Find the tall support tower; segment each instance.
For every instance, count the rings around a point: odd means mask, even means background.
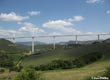
[[[34,38],[36,37],[32,37],[32,54],[34,54]]]
[[[53,36],[53,48],[55,51],[56,46],[55,41],[55,38],[57,37]]]

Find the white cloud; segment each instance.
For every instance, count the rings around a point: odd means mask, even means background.
[[[6,30],[4,30],[0,29],[0,35],[8,35]]]
[[[86,3],[94,4],[97,3],[103,3],[105,1],[103,0],[86,0]]]
[[[73,20],[74,18],[74,21],[80,21],[84,20],[84,17],[82,16],[74,16]]]
[[[26,33],[30,32],[33,36],[35,33],[44,32],[44,30],[37,27],[35,27],[37,26],[31,23],[23,23],[23,25],[18,31],[25,33]]]
[[[59,32],[47,32],[43,35],[45,36],[46,35],[50,36],[59,35],[65,35]]]
[[[110,14],[110,10],[106,10],[108,11],[105,13]]]
[[[67,26],[70,26],[74,25],[70,22],[69,22],[62,20],[57,20],[55,21],[50,21],[46,23],[43,24],[43,27],[49,29],[53,30],[57,30],[65,32],[76,32],[78,31],[72,28]]]
[[[48,35],[63,35],[61,33],[57,32],[52,32],[52,33]]]
[[[77,34],[81,33],[81,32],[73,28],[72,29],[73,23],[73,22],[78,21],[84,20],[84,17],[80,16],[73,16],[75,17],[64,20],[55,20],[54,22],[54,20],[47,22],[43,24],[43,27],[51,30],[55,30],[60,31],[64,33],[71,33],[74,34],[72,33]]]
[[[84,20],[84,17],[82,16],[74,16],[73,18],[69,18],[68,21],[72,22],[76,21],[80,21]]]
[[[0,20],[3,21],[21,21],[25,19],[28,19],[30,17],[26,16],[21,16],[16,14],[15,12],[11,12],[11,13],[6,14],[8,13],[1,13],[0,16]]]
[[[40,14],[40,11],[30,11],[27,13],[31,16],[36,16]]]
[[[54,29],[56,30],[61,29],[65,26],[71,26],[72,24],[73,23],[62,20],[57,20],[55,21],[50,21],[46,23],[43,24],[44,29],[45,28]]]
[[[15,35],[19,35],[23,33],[20,32],[15,30],[8,30],[0,29],[0,36],[10,37],[15,37]],[[12,36],[10,36],[10,35],[11,35]]]
[[[0,29],[0,37],[1,35],[5,37],[9,37],[21,36],[25,35],[23,36],[28,35],[35,35],[37,32],[37,36],[39,33],[44,33],[45,31],[44,30],[37,27],[33,24],[32,23],[28,23],[24,22],[26,23],[19,23],[23,26],[16,30],[10,30]],[[10,36],[10,35],[11,35],[12,36]]]

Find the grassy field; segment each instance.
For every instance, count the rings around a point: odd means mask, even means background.
[[[63,70],[59,70],[45,71],[40,71],[41,75],[41,79],[44,80],[86,80],[86,78],[94,76],[100,76],[104,74],[106,70],[107,67],[110,66],[110,60],[100,60],[84,67],[80,68],[71,69]],[[0,75],[0,80],[3,80],[3,78],[11,77],[14,78],[15,77],[17,73],[15,72],[11,72],[10,74],[7,70],[5,73],[1,74]]]
[[[110,60],[106,60],[104,61],[98,61],[94,63],[89,65],[82,68],[73,69],[67,70],[62,70],[54,71],[50,71],[42,72],[42,76],[41,77],[45,80],[86,80],[86,78],[94,76],[99,76],[103,75],[106,70],[106,69],[110,64]]]

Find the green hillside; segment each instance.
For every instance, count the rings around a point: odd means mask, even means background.
[[[22,65],[24,66],[35,65],[33,66],[44,64],[49,63],[54,60],[63,59],[63,60],[68,59],[73,59],[82,55],[93,52],[100,52],[104,54],[104,58],[106,59],[110,58],[110,43],[97,43],[88,45],[83,45],[73,46],[75,45],[71,46],[68,46],[64,47],[63,45],[61,48],[61,46],[57,48],[55,49],[57,50],[50,50],[42,52],[41,53],[37,55],[33,55],[28,57],[23,60]]]
[[[99,52],[104,54],[102,55],[104,55],[102,59],[97,61],[93,63],[80,68],[69,69],[65,70],[60,70],[44,71],[38,71],[42,74],[41,75],[40,77],[44,80],[86,80],[86,78],[93,76],[100,76],[104,74],[106,70],[106,69],[110,64],[110,43],[103,42],[101,43],[96,43],[85,45],[67,45],[66,46],[62,45],[56,45],[56,49],[54,50],[51,49],[52,45],[50,45],[40,46],[39,49],[42,48],[43,51],[40,51],[35,54],[32,55],[28,57],[24,58],[21,64],[22,65],[23,65],[25,69],[25,67],[30,65],[37,66],[42,64],[46,64],[49,63],[54,60],[67,60],[74,59],[85,54],[87,54],[93,52]],[[3,47],[0,47],[0,50],[5,52],[16,60],[17,60],[23,55],[20,53],[25,52],[23,51],[27,48],[24,46],[16,45],[8,40],[2,39],[1,38],[0,43]],[[14,72],[8,73],[10,72],[6,72],[0,75],[0,79],[1,79],[8,76],[13,78],[17,73],[18,72]],[[7,52],[11,50],[14,52]],[[37,50],[37,45],[36,47],[36,52]],[[11,45],[13,46],[10,46]]]
[[[14,60],[14,61],[16,64],[19,60],[24,54],[24,53],[29,52],[29,51],[26,46],[19,45],[15,44],[12,42],[8,40],[4,39],[0,39],[0,52],[3,53],[4,53]]]
[[[0,51],[2,51],[8,53],[22,53],[28,51],[24,46],[17,45],[10,41],[5,39],[0,39]]]

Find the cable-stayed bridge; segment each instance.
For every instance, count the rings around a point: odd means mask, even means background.
[[[28,39],[31,39],[32,44],[31,45],[32,45],[32,53],[34,53],[34,46],[36,45],[34,43],[35,42],[35,38],[37,40],[38,38],[44,38],[45,41],[45,38],[52,38],[53,49],[55,49],[56,48],[56,42],[57,41],[56,38],[61,38],[62,41],[64,41],[64,37],[65,37],[67,38],[70,37],[73,38],[74,37],[74,40],[73,41],[75,41],[75,44],[78,44],[78,41],[81,41],[81,40],[84,41],[84,40],[87,41],[87,40],[96,40],[96,41],[104,40],[110,38],[110,34],[78,34],[78,35],[43,35],[43,36],[20,36],[21,37],[13,36],[12,37],[10,36],[10,37],[1,37],[1,38],[7,39],[13,41],[15,44],[17,39],[22,39],[22,40],[25,39],[28,40]],[[85,37],[85,38],[84,37]],[[83,39],[84,38],[84,39]],[[72,40],[72,39],[71,39]]]

